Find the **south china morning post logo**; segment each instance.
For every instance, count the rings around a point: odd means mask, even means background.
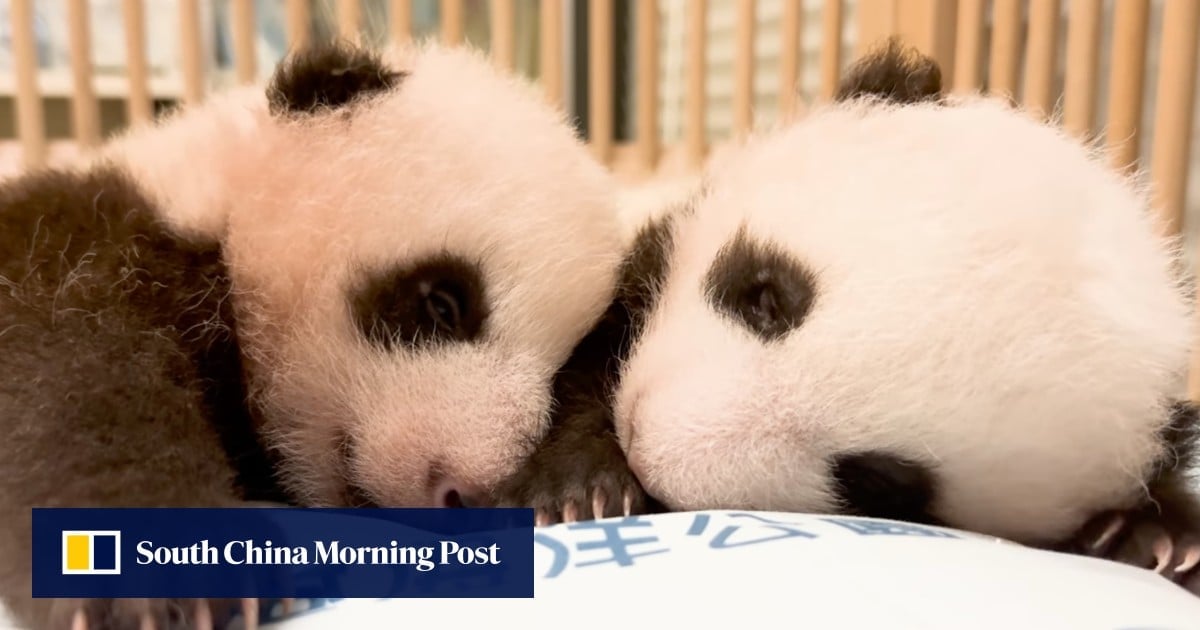
[[[38,508],[34,510],[33,567],[33,597],[259,597],[330,598],[418,597],[533,598],[533,510],[503,508],[454,510],[360,508],[102,509]]]
[[[121,532],[113,530],[95,531],[73,530],[63,530],[61,534],[62,555],[61,568],[62,575],[119,575],[121,571],[121,559],[120,554]]]

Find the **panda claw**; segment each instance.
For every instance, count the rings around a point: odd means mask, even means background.
[[[1185,573],[1197,567],[1200,563],[1200,544],[1191,545],[1180,564],[1173,570],[1177,573]]]
[[[578,519],[578,511],[576,505],[573,501],[567,501],[563,508],[563,521],[569,523],[575,523]]]
[[[88,627],[87,620],[85,613],[81,608],[74,613],[71,624],[71,630],[87,630]]]
[[[247,598],[242,600],[242,606],[244,621],[243,626],[244,630],[256,630],[258,627],[259,616],[258,607],[258,600],[254,598]]]
[[[597,487],[593,493],[592,507],[593,511],[593,519],[600,519],[605,517],[604,509],[606,502],[606,496],[601,488]]]
[[[624,516],[629,517],[632,512],[633,497],[631,493],[627,490],[624,495],[623,506]]]
[[[140,620],[140,630],[156,630],[156,625],[152,616],[149,612],[145,612],[142,616]]]
[[[1173,555],[1173,543],[1170,536],[1164,534],[1156,538],[1152,544],[1152,549],[1155,557],[1156,563],[1154,570],[1157,573],[1162,573],[1164,569],[1168,567]]]
[[[1096,551],[1107,545],[1125,526],[1125,517],[1121,514],[1116,514],[1110,521],[1107,527],[1095,541],[1090,546],[1090,551]]]
[[[206,599],[201,599],[196,603],[195,618],[195,623],[197,628],[213,628],[212,611]]]
[[[535,511],[535,527],[542,527],[548,525],[549,521],[549,518],[545,511],[540,509]]]

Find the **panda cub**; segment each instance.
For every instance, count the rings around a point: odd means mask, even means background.
[[[568,364],[582,366],[556,386],[567,400],[549,438],[520,473],[523,494],[550,520],[611,515],[591,508],[591,496],[622,492],[635,509],[748,509],[856,514],[957,527],[1037,546],[1097,555],[1155,569],[1200,594],[1200,508],[1185,475],[1196,453],[1196,412],[1180,398],[1192,336],[1190,305],[1178,275],[1177,249],[1160,239],[1145,195],[1060,131],[991,100],[942,98],[937,65],[894,44],[854,65],[837,102],[782,130],[753,140],[708,172],[692,201],[645,224],[625,264],[617,300]]]
[[[94,628],[121,626],[148,616],[160,629],[190,616],[177,601],[87,602],[30,599],[31,506],[236,506],[260,500],[315,506],[465,506],[488,503],[490,488],[509,474],[549,425],[550,379],[611,299],[622,239],[609,177],[561,118],[530,85],[495,73],[481,53],[428,46],[378,53],[338,43],[297,52],[281,63],[265,92],[237,91],[117,140],[97,159],[76,169],[33,172],[0,186],[0,419],[5,437],[0,453],[0,590],[18,618],[31,628],[65,628],[83,614]]]

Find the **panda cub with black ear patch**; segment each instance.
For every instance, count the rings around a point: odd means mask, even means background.
[[[854,514],[944,525],[995,535],[1027,544],[1094,554],[1152,568],[1200,594],[1200,505],[1187,479],[1197,440],[1195,409],[1181,399],[1192,337],[1191,306],[1178,276],[1177,248],[1159,236],[1146,195],[1061,131],[991,100],[942,98],[936,64],[893,45],[855,65],[836,102],[781,130],[752,140],[709,172],[692,202],[645,225],[627,261],[611,327],[596,328],[588,339],[610,339],[614,354],[571,376],[569,403],[535,460],[560,463],[562,472],[526,473],[527,491],[550,520],[592,515],[586,492],[611,492],[613,476],[629,475],[665,510],[745,509]],[[559,443],[571,443],[589,469],[568,461]]]
[[[21,623],[31,628],[134,627],[146,619],[165,629],[216,611],[169,600],[76,601],[30,599],[31,506],[236,506],[263,499],[312,506],[458,506],[487,502],[491,487],[510,474],[548,425],[551,377],[609,303],[622,242],[611,183],[561,117],[530,85],[498,74],[478,52],[424,47],[380,53],[336,44],[297,52],[282,63],[266,91],[238,91],[121,138],[93,162],[76,169],[30,173],[0,187],[0,421],[5,437],[0,453],[0,592]]]

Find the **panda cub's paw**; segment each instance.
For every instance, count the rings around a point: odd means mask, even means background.
[[[219,630],[233,626],[235,620],[241,620],[237,627],[250,630],[258,626],[258,601],[254,599],[165,599],[56,599],[51,603],[49,629],[54,630]]]
[[[1200,529],[1165,517],[1152,507],[1133,510],[1107,512],[1096,517],[1086,524],[1074,541],[1073,551],[1095,557],[1104,558],[1155,571],[1194,594],[1200,596]]]
[[[629,468],[624,455],[615,439],[595,436],[553,440],[535,452],[518,472],[499,487],[495,494],[496,503],[502,506],[531,507],[535,509],[535,521],[538,526],[560,523],[645,513],[649,504],[648,498],[637,479]]]

